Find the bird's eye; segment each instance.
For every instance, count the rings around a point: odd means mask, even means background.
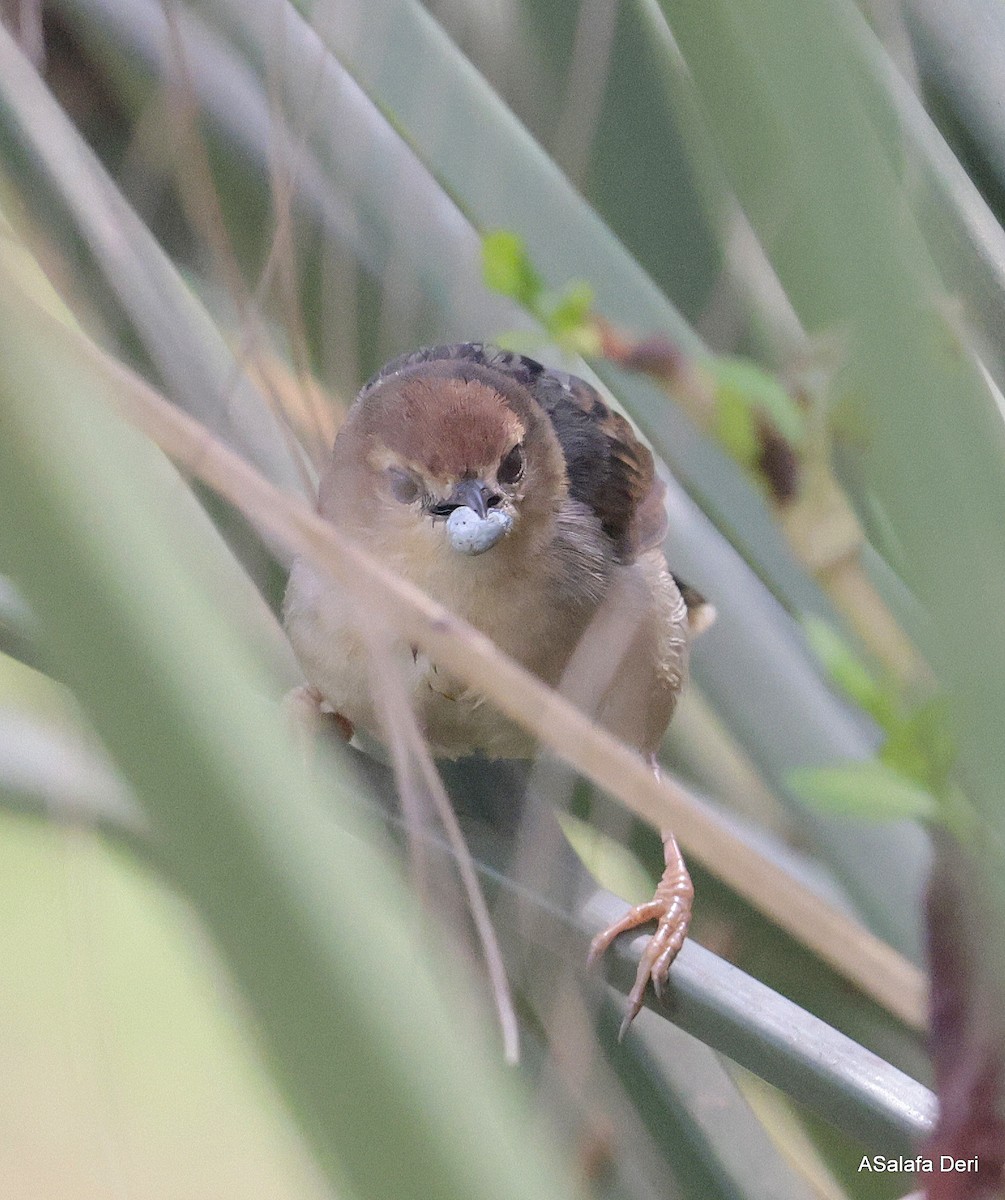
[[[403,504],[411,504],[417,501],[423,492],[420,482],[411,472],[396,468],[390,468],[388,472],[391,492],[395,499]]]
[[[503,457],[497,472],[497,481],[502,484],[514,484],[522,478],[525,466],[525,455],[522,445],[518,443]]]

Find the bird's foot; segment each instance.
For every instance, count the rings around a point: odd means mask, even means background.
[[[633,907],[620,919],[593,939],[588,958],[591,964],[597,961],[620,934],[634,930],[655,919],[657,926],[641,957],[634,984],[628,996],[628,1007],[618,1036],[622,1038],[642,1006],[644,994],[650,981],[658,998],[663,998],[671,965],[679,952],[687,934],[690,922],[694,892],[693,885],[676,840],[671,833],[663,833],[665,869],[651,901]]]

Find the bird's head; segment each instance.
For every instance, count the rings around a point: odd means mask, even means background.
[[[375,536],[413,533],[464,554],[481,554],[509,537],[524,542],[548,525],[567,493],[565,460],[550,422],[525,386],[486,365],[441,358],[412,366],[364,388],[338,433],[330,467],[321,482],[319,508],[323,515]]]
[[[358,535],[418,539],[425,547],[443,548],[461,555],[480,555],[509,540],[525,544],[546,529],[568,491],[564,457],[549,419],[523,384],[488,366],[455,360],[425,361],[376,381],[360,394],[336,439],[331,466],[321,483],[320,510],[325,516],[349,525]]]

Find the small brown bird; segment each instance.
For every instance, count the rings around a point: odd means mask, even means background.
[[[362,389],[339,431],[319,491],[318,512],[436,600],[490,636],[500,648],[653,761],[685,680],[689,639],[708,610],[703,601],[671,576],[661,549],[667,526],[662,487],[649,452],[626,419],[609,408],[590,384],[524,357],[472,343],[421,349],[391,361]],[[300,560],[292,570],[284,607],[285,626],[306,676],[311,699],[331,711],[346,737],[358,728],[381,738],[381,724],[372,694],[364,642],[353,613],[309,563]],[[399,657],[415,711],[435,755],[453,758],[479,752],[491,757],[529,757],[534,740],[412,648],[402,645]],[[659,994],[689,926],[693,889],[676,840],[664,833],[666,868],[654,900],[633,910],[593,942],[593,959],[620,933],[652,920],[658,921],[629,1000],[628,1023],[637,1013],[650,978]]]

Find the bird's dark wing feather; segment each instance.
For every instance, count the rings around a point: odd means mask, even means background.
[[[549,370],[543,371],[533,389],[534,397],[549,415],[565,454],[571,495],[591,507],[614,545],[617,558],[627,563],[640,554],[662,544],[668,527],[664,503],[665,487],[655,472],[653,457],[626,418],[609,407],[594,388],[577,377]]]

